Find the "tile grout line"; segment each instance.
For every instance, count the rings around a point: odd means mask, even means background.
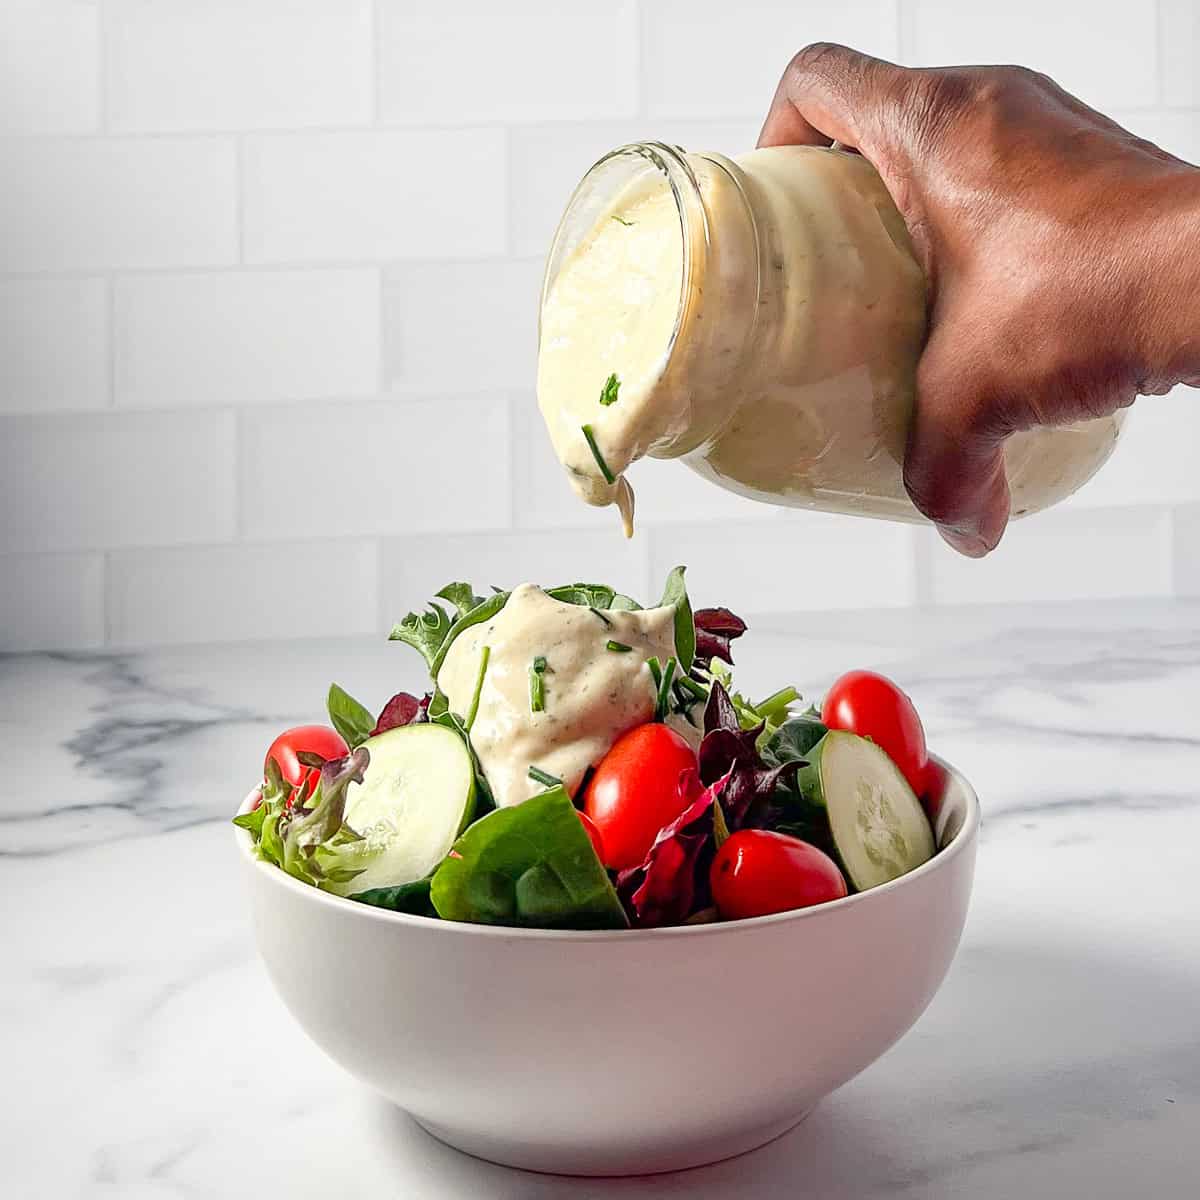
[[[245,492],[244,478],[246,469],[245,452],[245,407],[233,408],[234,420],[234,440],[232,460],[233,470],[232,490],[233,506],[233,525],[232,538],[228,545],[247,545],[246,530],[246,517],[244,512]]]
[[[105,407],[110,410],[118,408],[117,391],[117,343],[118,339],[117,326],[116,278],[115,271],[105,275],[107,311],[106,316],[106,334],[107,370],[106,374],[107,400]]]
[[[387,275],[385,264],[381,263],[376,266],[377,277],[376,284],[377,324],[378,331],[375,374],[377,394],[382,398],[389,397],[393,390],[389,385],[388,367],[390,340],[390,322],[388,317],[387,290]]]
[[[383,82],[381,65],[382,59],[382,19],[380,9],[380,0],[369,0],[368,22],[370,43],[371,98],[369,124],[373,128],[379,128],[382,114],[382,86]]]
[[[236,269],[243,269],[246,264],[246,200],[247,180],[246,163],[247,149],[244,135],[238,134],[234,139],[235,197],[235,217],[237,228],[237,257]]]
[[[110,132],[109,75],[110,71],[109,52],[109,25],[107,13],[108,6],[106,0],[98,0],[96,8],[97,36],[96,57],[96,82],[97,132],[102,135]]]

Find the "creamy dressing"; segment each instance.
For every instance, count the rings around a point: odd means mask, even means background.
[[[635,612],[607,611],[601,616],[589,608],[557,601],[531,583],[515,588],[502,610],[491,620],[465,630],[450,647],[436,679],[453,712],[467,715],[473,701],[486,646],[487,660],[470,739],[498,806],[515,805],[546,788],[528,774],[530,765],[560,779],[573,795],[589,766],[596,765],[620,734],[654,718],[656,691],[646,660],[655,656],[662,664],[674,655],[674,608],[660,607]],[[537,657],[545,657],[543,712],[531,711],[530,670]],[[678,716],[670,724],[696,745],[699,732]],[[610,640],[631,647],[626,653],[607,649]]]
[[[631,533],[633,494],[620,474],[643,446],[636,446],[635,415],[646,410],[654,389],[665,368],[679,310],[684,260],[683,232],[676,204],[665,178],[654,175],[619,198],[580,245],[569,269],[560,276],[551,301],[543,310],[539,349],[538,392],[558,399],[554,406],[543,408],[558,455],[580,493],[591,505],[618,503]],[[582,431],[588,425],[618,483],[608,483]],[[605,382],[613,373],[620,382],[616,402],[606,405],[599,401]],[[597,297],[602,297],[603,317],[597,311]]]
[[[542,303],[538,400],[555,449],[578,493],[591,504],[614,503],[625,468],[643,456],[676,458],[728,490],[776,504],[913,521],[922,520],[903,487],[902,462],[912,412],[916,365],[925,336],[925,285],[903,222],[874,169],[860,156],[808,146],[757,150],[733,160],[642,146],[631,158],[638,166],[585,232],[562,254],[557,242]],[[1006,458],[1014,516],[1036,511],[1068,496],[1086,481],[1111,453],[1121,423],[1118,415],[1059,429],[1037,429],[1009,439]],[[605,407],[598,402],[604,382],[613,371],[622,379],[618,402]],[[581,431],[588,424],[606,466],[618,483],[607,482]],[[643,168],[648,156],[660,169]]]

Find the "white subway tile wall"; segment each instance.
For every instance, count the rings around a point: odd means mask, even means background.
[[[98,128],[100,116],[100,53],[98,4],[72,0],[6,0],[0,12],[0,135],[90,133]]]
[[[305,271],[271,270],[129,276],[116,281],[114,299],[114,380],[116,405],[161,407],[247,403],[374,394],[378,388],[380,341],[379,271],[372,267]]]
[[[1200,593],[1200,395],[1186,388],[1138,402],[1115,460],[1061,510],[1015,525],[998,554],[980,564],[955,558],[929,530],[770,509],[713,488],[677,462],[638,466],[639,534],[622,541],[613,514],[577,502],[545,442],[533,396],[538,296],[543,258],[565,198],[589,164],[610,146],[645,138],[734,153],[749,147],[790,54],[810,40],[840,40],[907,63],[1013,61],[1033,65],[1181,158],[1200,163],[1200,0],[1012,0],[1000,8],[948,0],[523,0],[441,0],[7,0],[0,10],[0,572],[0,650],[379,632],[451,576],[485,585],[593,576],[650,598],[670,565],[687,561],[697,601],[769,612]]]

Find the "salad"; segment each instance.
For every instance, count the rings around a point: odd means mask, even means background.
[[[261,787],[234,823],[250,834],[258,856],[302,882],[350,900],[435,919],[513,926],[582,929],[664,926],[753,917],[827,902],[880,885],[922,865],[936,850],[924,807],[933,781],[921,721],[907,696],[890,680],[868,671],[852,671],[833,684],[820,709],[806,708],[790,685],[756,702],[734,689],[732,643],[746,632],[745,622],[725,608],[692,609],[680,566],[669,574],[660,604],[648,608],[604,585],[521,586],[481,596],[465,583],[448,583],[423,612],[407,614],[390,635],[423,655],[431,678],[424,695],[396,694],[376,714],[334,683],[326,697],[330,724],[287,729],[268,748]]]

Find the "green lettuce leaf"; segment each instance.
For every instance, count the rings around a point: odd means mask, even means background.
[[[453,624],[447,612],[438,604],[430,603],[428,612],[422,613],[409,612],[400,623],[395,624],[389,636],[389,640],[405,642],[420,652],[431,668],[443,646]]]
[[[436,593],[437,597],[444,599],[453,604],[459,617],[464,616],[486,599],[475,594],[471,585],[463,582],[450,582]]]

